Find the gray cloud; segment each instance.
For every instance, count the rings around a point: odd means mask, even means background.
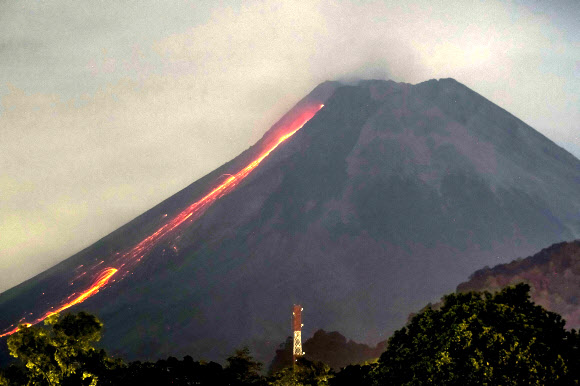
[[[574,153],[580,155],[578,60],[580,56],[578,19],[570,16],[577,8],[574,2],[563,2],[547,11],[539,2],[507,3],[497,1],[468,3],[424,1],[412,4],[406,1],[332,2],[323,0],[304,2],[218,2],[203,6],[189,1],[153,2],[47,2],[25,1],[0,3],[0,233],[0,290],[6,289],[81,249],[231,158],[255,142],[276,119],[317,84],[328,79],[389,78],[414,84],[431,78],[453,77],[500,105]]]

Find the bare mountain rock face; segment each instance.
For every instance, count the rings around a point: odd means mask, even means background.
[[[566,321],[566,329],[580,329],[580,239],[572,242],[565,242],[552,245],[529,257],[517,259],[509,263],[479,270],[470,276],[469,280],[460,284],[457,288],[457,292],[480,291],[486,290],[492,292],[509,285],[514,285],[521,282],[529,284],[531,288],[531,300],[549,310],[561,314]]]
[[[204,210],[195,221],[182,224],[143,253],[142,260],[121,280],[111,280],[98,293],[70,309],[95,312],[105,323],[103,347],[128,359],[152,359],[189,354],[197,359],[224,360],[234,349],[247,344],[260,360],[269,361],[290,331],[291,304],[304,305],[305,337],[317,330],[338,331],[353,340],[374,345],[404,324],[408,314],[450,292],[474,270],[526,256],[553,243],[580,237],[580,161],[514,116],[453,79],[439,79],[413,85],[372,79],[351,87],[334,82],[324,82],[296,106],[253,147],[98,242],[38,276],[0,295],[0,328],[6,328],[31,312],[35,315],[60,302],[83,281],[82,277],[70,284],[79,266],[102,261],[104,266],[117,255],[134,246],[224,180],[239,171],[282,134],[284,125],[314,103],[326,105],[297,132],[268,155],[237,187]]]

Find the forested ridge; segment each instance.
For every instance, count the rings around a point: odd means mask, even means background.
[[[580,240],[554,244],[526,258],[520,258],[506,264],[500,264],[490,268],[488,267],[477,271],[470,276],[469,280],[460,284],[457,288],[457,292],[480,291],[496,291],[509,285],[513,285],[522,282],[528,283],[531,287],[530,294],[532,301],[544,307],[548,310],[560,314],[566,321],[566,328],[580,329]]]

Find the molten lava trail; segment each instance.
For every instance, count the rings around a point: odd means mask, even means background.
[[[60,312],[82,302],[97,293],[109,280],[118,270],[114,268],[106,268],[105,270],[101,271],[90,287],[79,295],[74,294],[68,297],[57,309],[48,311],[44,315],[32,322],[24,323],[28,326],[36,324],[50,316]],[[15,328],[0,335],[2,337],[13,334],[14,332],[18,331],[18,327]]]
[[[108,267],[98,272],[90,286],[79,294],[74,293],[67,298],[57,307],[53,307],[32,322],[24,322],[22,318],[18,324],[34,325],[53,315],[80,303],[99,292],[101,288],[108,284],[112,277],[118,273],[121,278],[130,273],[132,268],[139,262],[163,239],[167,237],[183,224],[192,222],[198,219],[215,201],[234,190],[264,159],[282,143],[293,135],[305,125],[324,105],[321,104],[305,108],[302,113],[282,130],[286,134],[282,135],[253,161],[234,175],[230,175],[227,179],[203,197],[188,207],[132,248],[116,257],[112,263],[113,267]],[[13,325],[0,335],[1,337],[13,334],[19,329]],[[102,261],[82,273],[76,275],[76,278],[83,276],[105,262]]]

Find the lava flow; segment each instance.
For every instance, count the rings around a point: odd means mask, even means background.
[[[97,293],[109,280],[118,270],[114,268],[107,268],[100,273],[92,285],[86,290],[76,297],[75,294],[71,295],[64,303],[60,305],[58,309],[48,311],[41,317],[30,323],[23,323],[28,326],[36,324],[50,316],[60,312],[82,302]],[[6,336],[18,331],[18,327],[13,329],[0,335],[0,337]]]
[[[122,254],[118,254],[112,264],[115,267],[109,267],[100,271],[91,285],[78,295],[74,293],[66,299],[54,310],[54,307],[32,322],[24,322],[22,318],[19,324],[32,325],[40,322],[52,315],[60,312],[84,301],[95,294],[110,281],[112,277],[118,273],[123,277],[130,272],[131,268],[136,264],[164,238],[173,232],[178,227],[186,222],[190,223],[196,220],[217,200],[230,192],[247,176],[273,151],[283,142],[289,138],[305,125],[324,105],[323,104],[308,107],[284,129],[285,134],[281,136],[253,161],[237,173],[229,176],[226,180],[203,197],[189,206],[153,233],[144,239],[132,248]],[[104,262],[100,260],[98,264],[76,276],[77,277],[83,276],[88,272],[94,270]],[[0,334],[0,337],[10,335],[18,331],[18,327]]]

